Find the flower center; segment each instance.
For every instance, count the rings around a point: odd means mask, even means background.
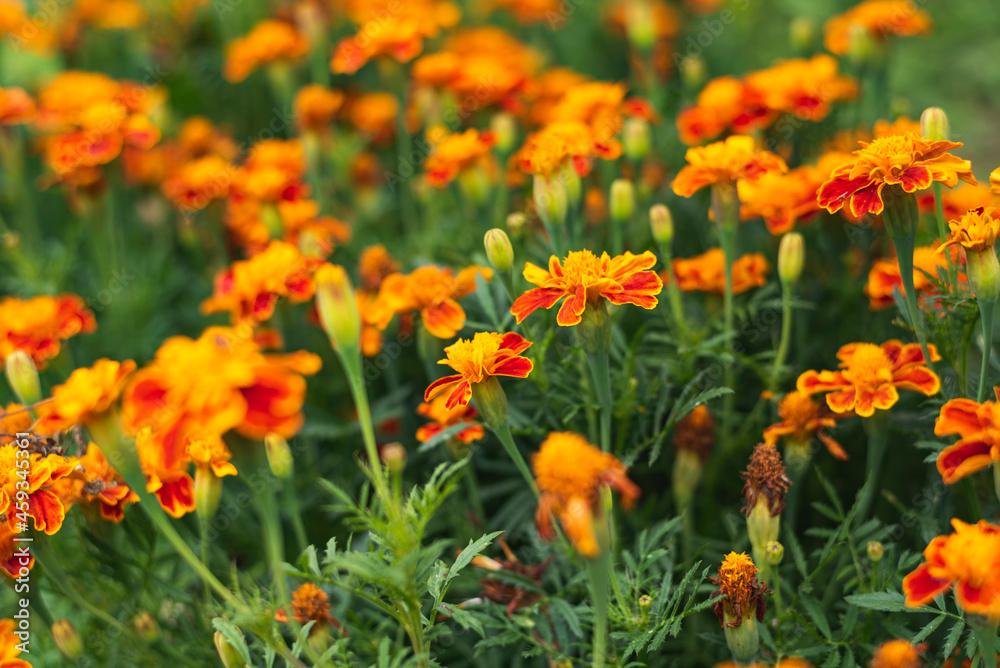
[[[788,394],[781,402],[778,410],[779,416],[784,422],[795,426],[801,430],[811,421],[817,418],[819,413],[819,406],[810,396],[796,391]]]
[[[892,381],[892,364],[885,352],[876,344],[860,344],[846,363],[847,368],[842,374],[855,385],[860,385],[870,389],[874,389]]]
[[[759,569],[754,565],[752,560],[744,553],[739,554],[731,553],[726,557],[719,570],[718,575],[720,590],[734,603],[739,602],[744,605],[750,600],[757,574]]]
[[[994,578],[1000,561],[1000,534],[984,534],[971,527],[969,530],[953,534],[949,539],[945,558],[947,566],[959,580],[967,582],[977,589]]]
[[[563,273],[568,284],[573,285],[586,285],[595,279],[603,277],[603,269],[601,259],[589,251],[570,251],[563,263]]]
[[[501,337],[494,333],[478,332],[472,340],[461,339],[449,346],[446,352],[449,365],[471,383],[482,382],[487,374],[486,362],[493,359],[499,349]]]

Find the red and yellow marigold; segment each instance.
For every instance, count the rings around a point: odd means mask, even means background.
[[[84,300],[75,295],[43,296],[24,300],[16,297],[6,297],[0,301],[0,359],[4,359],[16,350],[22,350],[30,355],[39,369],[45,369],[48,361],[58,355],[63,341],[81,333],[93,333],[96,329],[96,322],[93,314],[85,305]]]
[[[995,462],[1000,462],[1000,396],[996,400],[980,403],[964,398],[952,399],[942,406],[935,424],[934,434],[938,436],[958,436],[960,440],[942,450],[937,457],[937,468],[944,482],[950,485],[967,476],[982,470]],[[1000,394],[1000,388],[995,388],[995,394]]]
[[[451,339],[464,327],[466,315],[458,301],[476,290],[476,277],[480,276],[487,281],[494,275],[491,269],[474,265],[465,268],[456,275],[451,269],[428,265],[418,268],[409,274],[393,274],[383,279],[377,300],[382,330],[387,326],[393,315],[414,312],[419,312],[423,323],[429,333],[441,339]]]
[[[427,403],[442,393],[448,397],[444,407],[450,410],[460,406],[467,406],[472,396],[472,386],[498,376],[526,378],[533,368],[532,361],[519,355],[533,344],[514,332],[502,335],[497,333],[479,332],[470,340],[460,339],[445,349],[446,359],[440,360],[439,364],[450,366],[457,374],[446,376],[431,383],[424,392],[424,399]]]
[[[787,172],[787,166],[781,158],[767,151],[756,150],[754,138],[746,136],[731,136],[725,140],[702,147],[689,148],[685,155],[687,163],[678,173],[673,182],[672,187],[675,194],[684,197],[690,197],[696,192],[704,187],[712,185],[735,186],[742,181],[754,181],[769,171]]]

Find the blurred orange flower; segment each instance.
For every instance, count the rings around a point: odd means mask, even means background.
[[[223,73],[227,80],[234,83],[241,82],[259,67],[279,62],[296,61],[309,51],[310,46],[308,37],[291,24],[283,21],[269,19],[257,23],[248,34],[234,40],[227,45]]]
[[[779,422],[771,425],[763,431],[764,444],[775,446],[782,437],[789,443],[805,446],[811,443],[813,437],[818,438],[832,455],[838,460],[847,460],[848,456],[839,443],[823,430],[836,427],[835,417],[811,398],[809,394],[797,390],[788,393],[780,401],[778,407]]]
[[[344,99],[343,93],[319,84],[309,84],[299,89],[294,100],[294,108],[297,126],[302,130],[316,132],[322,131],[328,126],[343,103]]]
[[[129,377],[136,367],[135,361],[118,362],[104,358],[98,360],[90,368],[79,368],[73,371],[64,383],[54,387],[51,392],[51,400],[40,404],[37,409],[38,419],[34,427],[39,434],[50,435],[99,420],[112,408],[122,392]]]
[[[96,322],[93,313],[85,307],[84,301],[76,295],[44,296],[23,300],[16,297],[7,297],[0,300],[0,359],[4,359],[16,350],[22,350],[30,355],[39,369],[45,369],[48,360],[59,354],[61,342],[81,333],[91,333],[96,331]]]
[[[828,51],[836,55],[847,55],[854,38],[853,33],[859,29],[867,33],[869,38],[878,41],[885,41],[891,36],[911,36],[929,33],[932,26],[931,17],[911,0],[866,0],[847,11],[828,20],[824,27],[824,44]]]
[[[469,444],[485,438],[485,429],[474,419],[479,415],[475,409],[467,405],[457,405],[451,408],[446,406],[451,396],[441,393],[429,402],[422,403],[416,410],[419,415],[429,418],[432,422],[422,425],[416,433],[416,437],[419,442],[427,442],[436,435],[452,427],[465,424],[465,428],[456,433],[453,437],[462,443]]]
[[[424,165],[426,181],[436,188],[444,188],[463,171],[479,166],[491,172],[495,166],[492,157],[492,148],[495,142],[492,133],[486,132],[481,133],[474,129],[469,129],[462,133],[449,134],[435,144],[431,153],[427,158]]]
[[[385,278],[381,286],[377,300],[381,315],[376,317],[383,330],[394,314],[419,311],[424,325],[429,333],[441,339],[453,338],[464,326],[466,314],[457,301],[475,291],[477,275],[488,281],[494,276],[491,269],[474,265],[461,270],[456,276],[451,269],[428,265],[418,268],[407,275],[393,274]]]
[[[675,177],[672,186],[674,193],[683,197],[689,197],[702,188],[713,184],[734,185],[743,180],[753,181],[769,171],[787,172],[787,167],[782,159],[770,152],[756,150],[753,137],[743,136],[731,136],[724,141],[711,144],[704,147],[689,148],[685,155],[687,163]]]
[[[874,261],[868,275],[868,281],[864,290],[870,301],[871,310],[880,310],[892,307],[894,303],[893,291],[898,288],[903,295],[904,291],[899,265],[896,258],[882,258]],[[931,277],[937,280],[939,268],[947,269],[948,263],[946,257],[940,253],[941,245],[937,242],[934,246],[915,247],[913,261],[914,265],[913,276],[915,290],[920,294],[934,294],[937,287]],[[967,280],[963,273],[959,280]]]
[[[926,644],[914,645],[907,640],[893,639],[882,643],[876,648],[870,663],[870,668],[923,668],[924,663],[921,654],[926,648]]]
[[[714,247],[701,255],[690,258],[676,258],[672,260],[671,271],[680,289],[686,291],[702,291],[723,294],[725,287],[725,261],[722,249]],[[733,295],[740,294],[754,288],[766,285],[770,265],[762,253],[753,253],[741,256],[733,262],[732,271]],[[664,280],[670,281],[664,270],[661,274]]]

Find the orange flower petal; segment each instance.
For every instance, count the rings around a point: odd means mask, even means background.
[[[536,288],[527,291],[516,299],[511,308],[511,312],[515,317],[517,323],[519,324],[529,315],[539,308],[549,309],[565,294],[562,290],[555,288]]]
[[[934,577],[930,573],[930,567],[926,564],[922,564],[915,570],[903,579],[903,591],[906,598],[906,605],[912,607],[919,607],[928,603],[936,597],[949,589],[953,583],[952,579]]]
[[[937,460],[937,468],[945,484],[953,484],[962,478],[977,472],[987,467],[994,461],[993,452],[993,445],[976,436],[971,436],[962,439],[956,443],[943,449],[939,454]]]

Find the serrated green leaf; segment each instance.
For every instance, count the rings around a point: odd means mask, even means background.
[[[904,604],[905,599],[903,595],[897,592],[875,592],[871,593],[848,595],[845,599],[848,603],[866,609],[887,612],[898,612],[913,611]]]

